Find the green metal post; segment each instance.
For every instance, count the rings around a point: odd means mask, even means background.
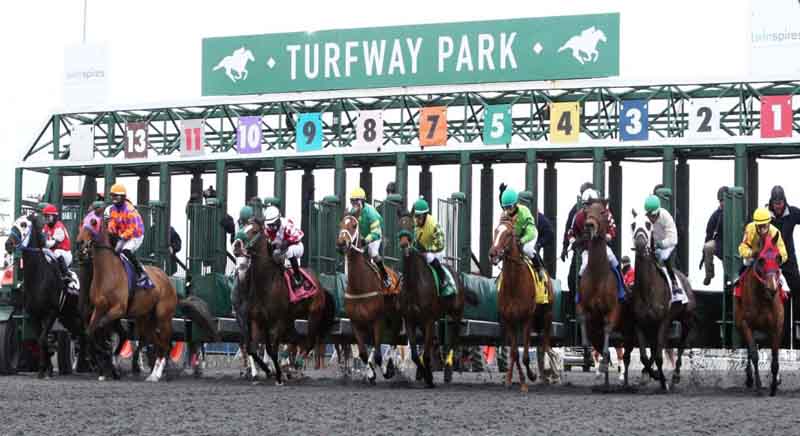
[[[429,164],[423,164],[419,176],[419,196],[424,197],[429,203],[429,204],[433,205],[432,190],[432,175]]]
[[[137,200],[138,204],[145,205],[149,202],[150,198],[150,187],[148,175],[144,174],[139,177],[137,181]]]
[[[104,198],[106,202],[110,202],[110,191],[111,187],[116,181],[115,174],[112,165],[106,164],[104,167]]]
[[[274,164],[274,189],[273,196],[280,200],[280,205],[278,206],[282,213],[285,213],[286,203],[286,175],[285,158],[276,158]]]
[[[164,209],[163,216],[168,230],[171,226],[171,183],[170,168],[168,163],[159,163],[159,201]],[[158,250],[166,256],[168,256],[169,238],[168,235],[165,240],[159,242]],[[170,258],[170,263],[174,262]],[[184,253],[188,253],[187,249]]]
[[[301,229],[305,235],[311,235],[310,211],[315,197],[315,180],[312,167],[306,167],[302,176],[301,181]],[[305,249],[302,261],[304,265],[310,265],[309,258],[311,253],[311,249]]]
[[[373,179],[371,169],[368,165],[362,166],[362,170],[359,176],[359,186],[365,190],[366,194],[366,198],[368,203],[372,203],[375,198],[373,194]]]
[[[494,183],[493,170],[490,162],[485,162],[481,171],[480,204],[480,210],[479,214],[480,224],[479,243],[480,251],[479,256],[481,272],[488,277],[491,277],[492,266],[488,254],[492,244],[493,228],[493,213],[495,201],[494,190]]]
[[[460,269],[463,272],[470,272],[471,258],[471,219],[472,197],[472,164],[469,152],[463,151],[460,154],[460,192],[464,194],[465,200],[462,211],[462,218],[459,224],[461,226],[459,233],[461,240],[459,243],[462,255],[460,261],[461,262]]]
[[[747,149],[745,144],[735,144],[735,167],[734,182],[735,186],[745,188],[747,187]],[[745,214],[745,211],[741,212]]]
[[[97,196],[97,179],[92,175],[87,175],[84,180],[84,184],[83,184],[80,203],[81,213],[84,214],[88,211],[90,206],[92,202],[96,200]]]
[[[723,314],[722,318],[724,329],[722,330],[723,346],[727,344],[725,332],[730,324],[730,334],[731,340],[729,344],[733,347],[739,347],[740,339],[737,329],[732,325],[735,318],[734,308],[731,301],[732,284],[738,274],[742,261],[738,253],[738,244],[725,242],[723,246],[724,284],[725,288],[723,294]],[[745,191],[741,186],[730,187],[726,194],[723,208],[726,212],[723,216],[723,241],[735,241],[740,240],[745,224],[743,213],[727,213],[727,211],[740,211],[744,209]]]
[[[554,160],[548,160],[544,172],[544,197],[543,202],[544,209],[543,213],[550,221],[555,231],[557,227],[558,214],[557,209],[557,200],[558,182],[557,171]],[[544,257],[547,270],[551,277],[555,277],[557,269],[557,249],[560,245],[560,238],[556,235],[554,244],[545,248],[545,252]]]
[[[53,140],[53,159],[57,160],[60,159],[60,141],[61,119],[61,115],[54,115],[53,118],[52,128]]]
[[[408,171],[407,156],[405,152],[398,152],[396,159],[396,172],[395,181],[397,193],[401,196],[401,205],[404,209],[408,203]]]
[[[536,150],[530,149],[526,151],[525,185],[525,190],[531,193],[533,197],[533,205],[538,211],[538,166]]]
[[[688,272],[690,267],[689,262],[689,252],[690,230],[689,222],[690,218],[690,168],[686,156],[679,156],[676,173],[675,192],[674,200],[675,208],[675,218],[678,231],[678,236],[679,240],[677,249],[678,253],[677,264],[680,271]]]
[[[746,198],[747,201],[746,206],[746,216],[751,216],[755,209],[759,207],[758,201],[759,187],[759,166],[757,158],[754,153],[749,153],[747,161],[747,175]]]
[[[211,235],[213,235],[213,242],[217,250],[215,254],[218,256],[212,264],[212,272],[224,274],[227,262],[226,251],[226,243],[218,222],[213,222],[209,224],[215,228],[209,230]],[[220,219],[227,210],[227,182],[228,178],[226,164],[225,160],[220,159],[216,161],[216,185],[218,208],[220,211]]]
[[[623,175],[622,168],[618,159],[611,162],[609,170],[609,206],[616,223],[618,229],[622,228],[624,222],[628,215],[623,213],[622,197]],[[622,253],[621,242],[623,241],[620,234],[611,243],[612,251],[621,257]]]
[[[258,197],[258,180],[257,171],[254,169],[248,169],[245,182],[245,202],[249,202],[251,198]]]
[[[15,219],[20,216],[21,216],[22,212],[23,170],[20,166],[15,169],[15,175],[14,214],[13,218]]]
[[[593,182],[595,189],[605,197],[605,180],[606,176],[605,171],[605,156],[604,149],[596,146],[593,150]]]
[[[336,155],[334,158],[334,194],[339,200],[338,206],[342,212],[345,208],[346,210],[347,200],[348,200],[346,190],[346,173],[344,160],[344,156],[340,155]]]
[[[51,180],[51,190],[49,194],[47,201],[56,206],[60,211],[63,203],[63,177],[60,168],[54,167],[56,168],[51,168],[49,177]]]
[[[663,150],[662,179],[663,187],[669,189],[673,194],[675,191],[674,185],[675,181],[675,155],[673,147],[669,146],[665,146]],[[665,208],[672,214],[674,215],[674,200],[671,200]]]

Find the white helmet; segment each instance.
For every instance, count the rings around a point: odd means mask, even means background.
[[[280,219],[280,212],[278,208],[274,206],[269,206],[265,211],[264,216],[264,220],[267,225],[272,224],[276,222]]]
[[[588,189],[583,192],[583,193],[581,197],[581,200],[583,204],[587,204],[591,201],[597,200],[600,198],[599,194],[596,190],[592,189]]]

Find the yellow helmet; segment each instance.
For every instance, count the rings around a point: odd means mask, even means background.
[[[366,193],[364,189],[360,187],[357,187],[351,192],[350,197],[350,201],[358,199],[365,200],[366,200]]]
[[[758,225],[769,224],[771,220],[770,211],[766,208],[761,207],[755,210],[753,214],[753,219],[754,223]]]
[[[120,183],[115,183],[111,188],[110,193],[113,195],[126,195],[126,190],[125,186]]]

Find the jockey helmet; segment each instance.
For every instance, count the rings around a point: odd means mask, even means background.
[[[580,188],[580,193],[582,194],[588,189],[594,189],[594,186],[592,182],[586,182],[582,184]]]
[[[518,195],[516,191],[508,187],[503,193],[501,197],[501,207],[506,208],[514,206],[518,201]]]
[[[593,201],[598,200],[600,199],[599,193],[595,190],[591,188],[590,188],[583,192],[583,193],[581,197],[581,200],[584,205],[586,205]]]
[[[413,207],[413,211],[415,215],[421,215],[429,213],[430,209],[428,203],[425,199],[421,197],[414,203]]]
[[[239,219],[244,222],[245,221],[249,220],[254,214],[253,208],[250,206],[243,206],[240,210]]]
[[[42,213],[45,215],[57,215],[58,211],[56,207],[52,204],[48,204],[43,208]]]
[[[654,195],[651,195],[646,198],[644,206],[645,211],[648,215],[656,213],[660,208],[661,204],[660,198]]]
[[[264,216],[264,220],[266,224],[271,226],[279,223],[280,217],[280,212],[278,208],[274,206],[269,206],[265,211]]]
[[[116,183],[112,186],[110,191],[111,195],[119,195],[126,196],[126,190],[125,186],[120,183]]]
[[[364,189],[360,187],[356,187],[351,193],[350,195],[350,199],[351,201],[356,200],[366,200],[366,193]]]
[[[770,213],[768,209],[762,207],[755,210],[753,214],[753,220],[756,225],[760,225],[769,224],[771,219]]]
[[[99,201],[94,201],[91,205],[91,209],[99,209],[104,208],[106,207],[106,203],[98,200]]]

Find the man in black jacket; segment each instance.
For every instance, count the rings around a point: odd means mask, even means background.
[[[781,235],[785,245],[789,259],[781,265],[782,272],[793,295],[800,293],[800,273],[798,273],[798,267],[795,250],[793,235],[795,227],[800,221],[800,209],[796,207],[788,205],[784,191],[781,186],[777,185],[772,188],[768,207],[773,217],[771,223],[781,230]]]
[[[717,195],[719,205],[709,218],[706,228],[706,234],[703,249],[703,253],[701,265],[705,265],[705,277],[703,281],[704,286],[708,286],[715,275],[714,266],[714,256],[722,260],[723,217],[723,210],[724,196],[728,188],[724,186],[719,188]]]

